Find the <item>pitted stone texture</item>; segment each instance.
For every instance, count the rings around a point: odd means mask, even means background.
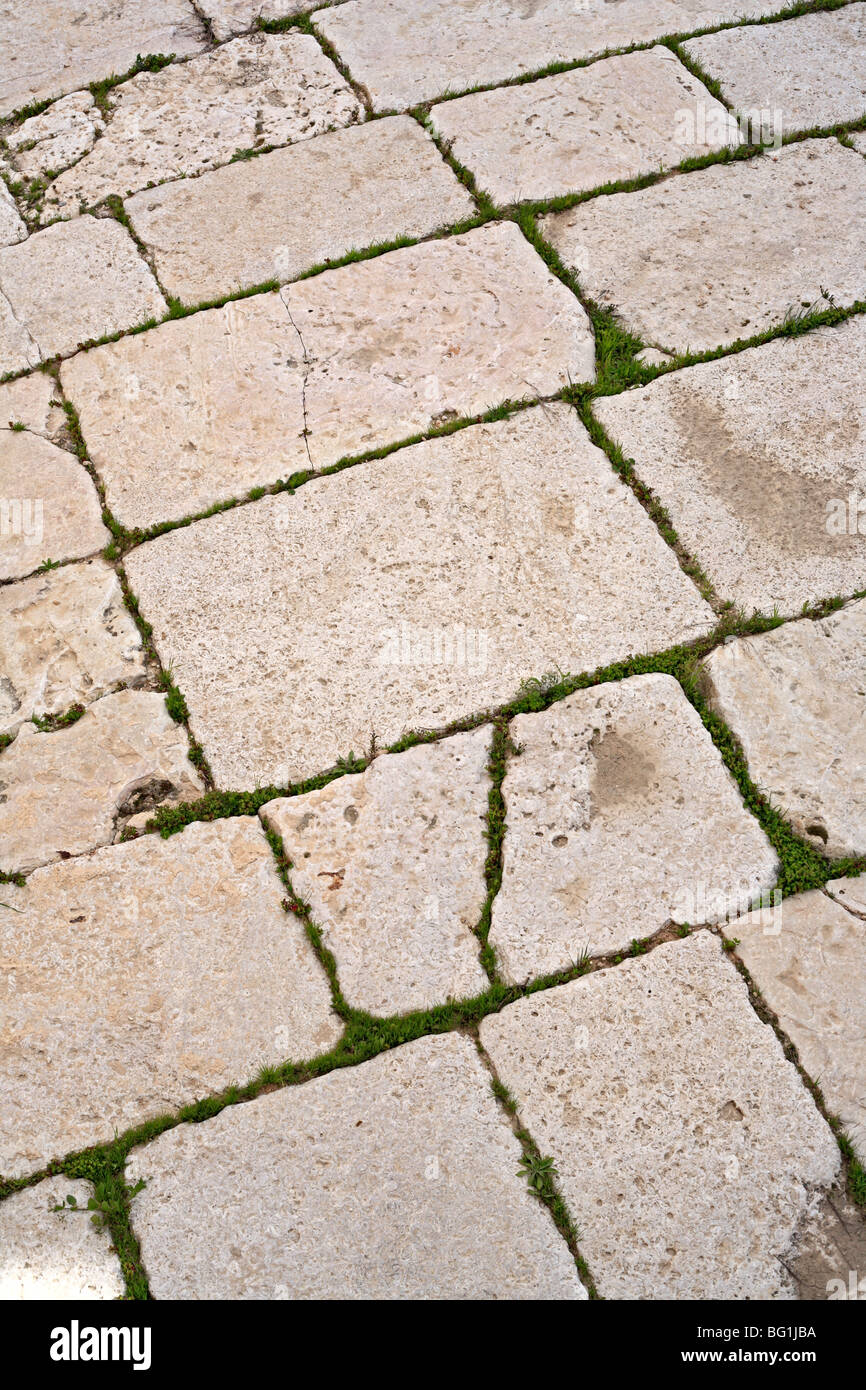
[[[849,877],[830,880],[825,887],[831,896],[851,911],[866,917],[866,874],[859,877]]]
[[[124,689],[91,704],[77,722],[52,732],[39,732],[31,722],[22,724],[13,743],[0,754],[0,871],[28,872],[36,867],[107,844],[122,831],[126,818],[144,809],[199,798],[204,788],[188,759],[189,746],[185,730],[170,718],[162,694]]]
[[[737,19],[771,13],[779,6],[772,0],[625,0],[613,4],[596,0],[437,0],[353,0],[315,13],[315,27],[335,46],[357,82],[364,84],[377,110],[403,107],[482,84],[495,84],[561,61],[577,60],[612,49]]]
[[[62,406],[56,397],[54,381],[46,372],[36,372],[0,386],[0,430],[15,424],[23,424],[27,430],[56,442],[60,441],[66,422]]]
[[[487,767],[492,734],[489,726],[436,743],[417,746],[398,755],[378,757],[363,774],[343,777],[312,793],[267,803],[259,814],[280,834],[291,863],[292,888],[307,904],[336,960],[341,989],[351,1006],[384,1016],[421,1009],[485,992],[490,983],[479,962],[479,943],[473,933],[480,920],[486,897],[487,814],[490,783]]]
[[[747,906],[774,883],[779,863],[757,822],[747,813],[737,789],[696,713],[673,677],[649,675],[596,686],[575,694],[540,714],[516,716],[510,732],[521,753],[509,759],[503,786],[506,811],[502,885],[494,902],[490,937],[505,979],[520,982],[570,967],[583,953],[598,954],[626,947],[633,939],[646,937],[670,922],[713,921]]]
[[[828,1192],[814,1212],[810,1214],[800,1231],[786,1263],[797,1284],[799,1299],[813,1301],[862,1300],[866,1295],[866,1277],[861,1273],[866,1267],[866,1214],[849,1195],[843,1178]]]
[[[219,41],[226,40],[252,27],[258,18],[267,21],[296,16],[314,10],[322,0],[200,0],[197,9],[210,20],[215,38]]]
[[[152,183],[193,175],[229,162],[237,151],[262,146],[294,143],[359,119],[364,109],[311,34],[289,34],[246,37],[181,65],[171,65],[157,73],[142,73],[110,93],[114,111],[107,130],[89,156],[55,180],[45,199],[48,215],[77,213],[80,203],[93,204],[109,194],[128,195]]]
[[[703,664],[712,704],[742,742],[751,777],[800,834],[829,857],[866,854],[866,600],[861,600],[819,621],[801,620],[766,633],[732,641],[715,650]]]
[[[841,1166],[837,1143],[770,1027],[761,1023],[749,1004],[747,989],[713,935],[702,931],[690,939],[662,945],[648,955],[524,999],[481,1022],[481,1040],[541,1152],[555,1159],[560,1190],[580,1231],[580,1245],[602,1297],[626,1299],[787,1299],[796,1293],[784,1262],[799,1228]]]
[[[0,1204],[0,1300],[110,1300],[124,1298],[125,1287],[116,1253],[113,1249],[108,1229],[95,1227],[86,1208],[95,1191],[89,1182],[62,1176],[50,1177],[34,1186],[15,1193]],[[53,1208],[67,1203],[67,1196],[74,1196],[80,1210],[60,1213]]]
[[[866,167],[856,153],[827,138],[791,144],[774,153],[678,175],[641,190],[599,198],[541,219],[542,230],[568,265],[575,269],[586,292],[604,306],[614,308],[628,327],[665,350],[698,352],[759,334],[806,307],[826,308],[823,289],[841,306],[866,297]]]
[[[31,574],[47,558],[57,561],[83,557],[103,548],[111,538],[101,519],[101,507],[92,480],[75,457],[35,434],[0,428],[0,581]]]
[[[203,27],[188,0],[116,0],[109,5],[94,6],[90,0],[4,0],[0,22],[0,117],[32,103],[70,91],[129,69],[138,55],[171,54],[179,57],[202,50],[206,42]]]
[[[345,255],[352,250],[404,237],[419,237],[472,216],[476,206],[440,154],[428,133],[409,116],[398,116],[337,131],[210,172],[194,180],[182,181],[136,194],[124,203],[134,228],[152,254],[160,279],[169,293],[191,304],[269,281],[291,279],[313,266]]]
[[[146,672],[140,635],[126,607],[117,575],[102,559],[96,559],[39,574],[0,591],[0,733],[10,733],[35,716],[58,715],[77,703],[90,703],[123,684],[136,685],[144,680]]]
[[[98,133],[104,129],[104,121],[90,91],[81,91],[64,97],[39,114],[5,134],[13,166],[23,178],[32,180],[65,170],[92,149]],[[172,68],[176,73],[184,68]]]
[[[698,559],[720,596],[750,611],[799,613],[804,603],[858,590],[866,572],[866,406],[862,386],[866,375],[866,320],[858,316],[838,326],[771,342],[722,359],[671,373],[642,388],[598,399],[592,408],[610,436],[634,459],[637,475],[658,495],[686,549]],[[863,499],[863,519],[850,503],[851,494]]]
[[[27,229],[17,209],[15,202],[4,181],[0,176],[0,247],[17,242],[25,238],[27,234]]]
[[[533,82],[474,94],[433,107],[430,118],[459,161],[472,170],[478,184],[501,205],[528,199],[540,200],[646,174],[739,141],[738,124],[665,46],[619,56]]]
[[[805,15],[776,24],[735,28],[684,43],[684,51],[701,65],[702,70],[721,84],[723,95],[738,113],[771,122],[777,135],[854,120],[866,114],[866,74],[862,57],[866,43],[866,4],[856,3],[837,11]]]
[[[803,1069],[819,1084],[829,1111],[839,1118],[862,1157],[866,1158],[866,921],[841,905],[846,880],[835,902],[819,890],[784,899],[769,921],[766,914],[752,913],[737,919],[731,929],[739,942],[737,951],[766,1002],[775,1013],[784,1032],[796,1046]]]
[[[319,468],[427,430],[448,419],[481,414],[504,399],[553,394],[569,382],[594,378],[594,345],[590,323],[576,298],[552,275],[512,222],[405,249],[319,275],[285,288],[280,294],[260,295],[183,319],[82,355],[63,366],[62,379],[81,415],[82,428],[116,517],[132,527],[180,518],[312,466]]]
[[[41,359],[39,349],[25,326],[18,321],[8,300],[0,287],[0,378],[7,373],[22,371],[37,365]]]
[[[294,495],[280,494],[164,535],[128,555],[127,570],[164,660],[171,661],[220,786],[284,785],[328,767],[349,752],[388,746],[409,729],[439,727],[512,698],[523,680],[556,668],[578,671],[694,638],[712,628],[715,616],[677,565],[671,552],[570,408],[560,403],[428,441],[304,485]]]
[[[0,291],[7,300],[17,322],[25,329],[38,349],[35,360],[73,352],[83,342],[125,330],[151,317],[162,318],[167,306],[153,276],[124,228],[112,218],[83,217],[73,222],[59,222],[29,237],[25,242],[0,249]],[[15,370],[15,341],[8,354],[0,323],[0,371]]]
[[[132,1153],[126,1169],[129,1182],[146,1179],[146,1187],[133,1199],[131,1217],[156,1298],[231,1299],[586,1299],[572,1258],[547,1213],[518,1174],[521,1147],[492,1093],[490,1078],[470,1038],[451,1033],[413,1041],[363,1064],[223,1110],[213,1121],[180,1126]]]
[[[192,826],[167,840],[152,835],[36,872],[20,890],[4,886],[4,899],[20,910],[0,914],[0,944],[10,968],[3,1002],[4,1030],[0,1044],[0,1099],[8,1119],[0,1137],[0,1174],[21,1176],[74,1149],[110,1141],[114,1133],[253,1076],[262,1064],[302,1059],[331,1049],[343,1031],[330,1006],[327,982],[299,923],[281,909],[282,887],[258,820],[243,817]]]
[[[855,149],[861,154],[866,156],[866,132],[852,134],[850,138]]]

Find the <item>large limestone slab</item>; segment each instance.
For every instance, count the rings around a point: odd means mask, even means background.
[[[26,872],[52,861],[83,853],[115,839],[131,816],[158,806],[199,797],[204,786],[188,759],[189,746],[185,730],[170,718],[162,694],[125,689],[92,703],[76,723],[51,732],[39,732],[31,722],[22,724],[13,743],[0,754],[0,872]]]
[[[55,180],[44,202],[49,215],[75,215],[81,203],[92,204],[109,194],[127,195],[154,183],[197,174],[230,161],[237,150],[293,143],[360,119],[364,108],[312,36],[299,33],[273,35],[259,34],[233,42],[181,65],[172,65],[156,73],[143,73],[112,91],[113,110],[108,128],[89,155]]]
[[[501,888],[494,902],[490,938],[505,978],[519,982],[569,967],[585,951],[596,954],[622,948],[668,923],[723,920],[727,912],[741,910],[775,882],[778,862],[760,827],[750,815],[698,715],[673,677],[649,674],[580,691],[539,714],[516,716],[511,737],[521,752],[509,760],[503,787],[507,819]]]
[[[835,902],[820,890],[786,898],[770,923],[758,912],[739,918],[732,928],[739,941],[737,950],[761,993],[778,1018],[782,1028],[796,1046],[803,1068],[820,1086],[829,1110],[840,1118],[856,1147],[866,1158],[866,1028],[866,920],[841,906],[846,880],[838,880],[842,887]]]
[[[714,651],[704,663],[709,698],[742,743],[751,777],[803,837],[831,857],[866,854],[866,600],[861,600],[818,622],[802,619],[761,635],[731,641]]]
[[[477,93],[433,107],[430,118],[459,161],[472,170],[478,184],[503,205],[527,199],[542,200],[573,191],[587,191],[612,181],[633,178],[740,141],[737,123],[667,47],[660,47],[615,57],[535,82]]]
[[[395,756],[379,756],[363,774],[343,777],[310,794],[268,802],[259,813],[280,835],[292,864],[291,879],[294,890],[309,906],[337,963],[341,989],[351,1006],[387,1016],[485,992],[490,983],[479,962],[479,943],[473,933],[480,920],[485,900],[486,824],[490,783],[487,767],[492,732],[488,726],[432,744],[417,746]]]
[[[103,548],[111,538],[101,519],[101,506],[91,478],[74,456],[35,434],[0,428],[0,581],[31,574],[46,559],[57,561],[83,557]]]
[[[602,1297],[626,1299],[786,1299],[796,1296],[785,1258],[803,1222],[840,1167],[840,1155],[833,1136],[772,1031],[752,1010],[745,985],[711,933],[701,932],[690,939],[662,945],[644,957],[524,999],[481,1022],[481,1040],[541,1152],[555,1158],[560,1189],[580,1232],[581,1247]]]
[[[17,242],[25,238],[27,234],[27,229],[17,209],[15,202],[4,181],[0,176],[0,247]]]
[[[19,583],[0,588],[0,731],[7,735],[35,716],[63,714],[72,704],[91,702],[123,685],[138,685],[145,679],[146,670],[139,631],[126,608],[117,575],[102,559],[96,559],[36,575]]]
[[[95,1191],[89,1182],[59,1175],[13,1194],[0,1204],[0,1300],[111,1300],[125,1297],[125,1285],[108,1228],[93,1226],[86,1204]],[[67,1197],[74,1197],[79,1210],[69,1210]],[[68,1206],[65,1214],[53,1210],[62,1204]]]
[[[210,20],[215,39],[222,41],[251,28],[259,18],[265,21],[282,19],[308,12],[316,8],[322,0],[202,0],[197,6],[200,13]]]
[[[129,1156],[127,1179],[146,1178],[146,1188],[132,1200],[132,1220],[155,1297],[189,1299],[585,1299],[573,1260],[548,1215],[518,1174],[520,1145],[492,1094],[490,1078],[470,1038],[452,1033],[419,1039],[358,1066],[224,1110],[214,1121],[177,1127]],[[241,1174],[256,1174],[253,1187]]]
[[[194,180],[178,182],[136,194],[124,203],[136,232],[151,251],[160,279],[170,294],[192,304],[274,279],[289,280],[316,264],[344,256],[349,251],[406,236],[419,237],[474,215],[475,203],[442,158],[427,131],[406,115],[337,131],[207,173]]]
[[[4,0],[0,41],[0,116],[24,106],[127,70],[139,55],[161,54],[181,56],[199,51],[205,46],[205,32],[189,0],[149,0],[145,6],[138,0],[114,0],[111,5],[94,6],[90,0]]]
[[[59,441],[66,422],[65,415],[57,396],[53,379],[46,372],[35,372],[0,385],[0,429],[22,424],[28,430],[55,442]]]
[[[614,5],[601,0],[426,0],[420,7],[417,0],[351,0],[315,14],[315,25],[336,48],[358,82],[363,83],[378,110],[402,107],[483,84],[492,84],[563,61],[576,60],[614,48],[719,24],[724,21],[770,13],[779,6],[772,0],[621,0]]]
[[[866,74],[862,58],[866,39],[866,4],[854,3],[836,11],[804,15],[782,23],[736,28],[689,41],[683,47],[708,75],[720,82],[727,102],[751,120],[763,118],[779,137],[800,130],[855,120],[866,114]]]
[[[104,122],[91,92],[87,90],[73,93],[55,102],[44,111],[7,131],[5,136],[13,169],[26,179],[32,180],[56,174],[87,154],[104,128]],[[171,68],[172,73],[182,72],[184,68]],[[123,93],[130,84],[122,85],[118,90]]]
[[[761,333],[806,307],[827,308],[824,290],[841,306],[866,297],[866,165],[855,152],[830,139],[803,141],[751,159],[677,175],[645,189],[603,197],[541,219],[542,229],[593,299],[617,310],[624,322],[646,340],[667,351],[702,351]]]
[[[579,302],[549,271],[512,222],[398,251],[302,281],[277,294],[261,295],[183,319],[80,356],[63,367],[63,382],[80,412],[84,434],[116,517],[133,527],[181,517],[312,466],[319,468],[432,428],[444,420],[481,413],[508,398],[554,394],[569,381],[594,377],[594,345],[590,324]]]
[[[409,728],[436,728],[513,697],[522,681],[555,668],[580,670],[696,637],[716,621],[627,487],[616,477],[570,407],[558,403],[420,444],[281,494],[167,534],[129,554],[126,568],[164,660],[171,661],[220,786],[283,785],[329,766],[350,751],[387,747]]]
[[[666,375],[643,388],[596,400],[593,410],[608,433],[634,460],[639,478],[651,487],[669,514],[683,544],[699,561],[721,597],[751,611],[799,613],[804,603],[857,590],[862,586],[866,560],[866,500],[866,405],[862,385],[866,372],[866,320],[858,316],[843,324],[768,343],[722,359]]]
[[[282,887],[269,848],[256,818],[239,818],[192,826],[167,841],[153,835],[35,872],[21,890],[4,885],[4,898],[18,910],[3,913],[0,928],[3,955],[9,964],[3,1002],[4,1031],[0,1045],[0,1097],[6,1121],[0,1139],[0,1173],[24,1175],[73,1149],[110,1141],[114,1133],[253,1076],[262,1064],[301,1059],[333,1047],[342,1029],[331,1009],[327,981],[300,926],[281,906]]]

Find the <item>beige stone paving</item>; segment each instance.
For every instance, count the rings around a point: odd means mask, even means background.
[[[0,1300],[103,1300],[124,1298],[125,1287],[116,1253],[112,1250],[109,1230],[95,1227],[86,1208],[95,1191],[89,1182],[60,1175],[46,1179],[36,1185],[16,1193],[0,1204]],[[63,1214],[53,1208],[66,1204],[71,1195],[80,1209]]]
[[[64,170],[91,150],[98,134],[104,129],[104,122],[90,90],[70,94],[55,102],[43,112],[28,119],[8,131],[5,137],[9,150],[9,165],[14,174],[27,180],[32,180]],[[134,87],[138,78],[117,89],[122,93],[129,87]],[[184,68],[172,68],[173,73],[183,72]]]
[[[258,18],[265,20],[276,20],[306,13],[316,8],[323,0],[199,0],[198,7],[200,13],[210,20],[215,39],[222,41],[250,28]]]
[[[33,572],[47,559],[59,561],[85,557],[103,548],[110,541],[110,534],[102,522],[99,500],[91,478],[73,456],[46,440],[29,433],[0,429],[0,507],[2,530],[0,534],[0,580],[22,577]]]
[[[56,443],[61,440],[66,420],[53,380],[46,372],[36,372],[31,375],[21,377],[0,386],[0,429],[17,424]]]
[[[15,243],[23,239],[27,233],[26,227],[17,209],[14,199],[2,179],[0,177],[0,247]]]

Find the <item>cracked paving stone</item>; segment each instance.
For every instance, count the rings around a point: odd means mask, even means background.
[[[805,1072],[819,1084],[829,1112],[838,1116],[862,1158],[866,1158],[866,1094],[863,1083],[866,1062],[866,920],[843,906],[847,885],[858,881],[841,879],[835,882],[837,902],[818,890],[786,898],[771,912],[754,912],[737,919],[730,928],[738,939],[737,951],[763,997],[778,1019],[782,1029],[795,1045]]]
[[[521,752],[508,760],[503,789],[506,811],[502,885],[494,902],[490,938],[506,980],[518,982],[568,968],[586,952],[593,955],[624,948],[673,921],[694,923],[723,919],[727,912],[745,908],[775,883],[779,862],[757,822],[746,811],[740,794],[696,712],[672,676],[653,674],[600,685],[573,695],[540,714],[518,715],[511,723],[511,737]]]
[[[124,203],[135,231],[151,252],[161,281],[168,293],[190,304],[274,280],[290,280],[313,267],[358,249],[407,237],[420,237],[475,215],[475,203],[443,159],[429,134],[409,116],[397,116],[340,130],[185,180],[138,193]]]
[[[50,732],[41,732],[31,723],[22,723],[13,742],[0,756],[0,872],[27,872],[49,862],[85,852],[116,839],[128,817],[158,806],[199,798],[205,787],[189,761],[186,731],[170,718],[162,693],[126,689],[91,703],[77,722]]]
[[[111,511],[127,526],[144,526],[185,516],[312,466],[319,469],[460,417],[480,414],[507,399],[554,394],[571,381],[594,379],[594,343],[591,326],[578,300],[548,270],[513,222],[407,248],[322,274],[284,288],[175,321],[84,354],[62,365],[62,381],[79,411],[90,454],[104,482]]]
[[[496,83],[564,61],[572,61],[678,32],[688,32],[730,20],[774,13],[779,0],[621,0],[616,4],[592,0],[575,4],[577,0],[426,0],[420,7],[417,0],[351,0],[315,14],[315,26],[337,50],[357,82],[364,84],[377,110],[408,106],[482,84]]]
[[[26,179],[32,180],[64,170],[91,150],[98,134],[104,130],[104,121],[90,91],[80,91],[60,99],[40,114],[29,119],[5,134],[14,170]],[[172,68],[175,73],[184,69]]]
[[[866,406],[862,386],[866,375],[866,319],[856,317],[840,325],[770,342],[728,357],[668,374],[644,387],[594,401],[593,411],[609,435],[634,461],[636,473],[663,504],[683,545],[699,562],[721,597],[746,609],[797,614],[805,603],[859,589],[866,569]]]
[[[742,743],[751,778],[798,833],[823,853],[832,857],[866,854],[866,600],[860,600],[819,621],[804,619],[763,634],[730,640],[707,657],[704,663],[706,691],[711,703]]]
[[[302,1059],[333,1048],[343,1029],[331,1008],[327,982],[299,923],[281,907],[282,886],[269,847],[256,818],[241,817],[210,824],[197,823],[167,840],[151,835],[35,872],[22,889],[4,885],[4,898],[19,911],[0,913],[0,949],[8,965],[0,1059],[0,1103],[9,1120],[0,1136],[0,1174],[19,1177],[72,1150],[111,1141],[114,1134],[253,1076],[262,1065]]]
[[[58,561],[80,558],[102,549],[112,538],[101,519],[101,506],[91,478],[74,456],[35,434],[0,428],[0,581],[30,575],[47,558]],[[0,593],[0,612],[4,604]]]
[[[322,929],[325,945],[335,955],[341,990],[351,1006],[384,1016],[427,1008],[485,992],[490,983],[479,962],[479,940],[474,936],[486,899],[485,865],[491,729],[483,727],[436,743],[378,757],[364,773],[344,777],[305,795],[271,801],[260,810],[261,817],[280,835],[291,864],[291,885],[299,898],[309,904],[313,921]]]
[[[36,365],[41,358],[74,352],[83,342],[120,332],[149,319],[162,317],[168,308],[154,278],[125,229],[112,218],[83,217],[73,222],[58,222],[29,237],[26,241],[0,249],[0,296],[8,302],[15,328],[29,336],[36,351],[22,348],[19,337],[0,320],[0,372],[17,370],[23,365]]]
[[[277,35],[260,34],[239,40],[181,65],[171,65],[156,73],[142,73],[111,91],[113,111],[107,130],[87,157],[56,179],[45,197],[47,216],[76,214],[81,202],[92,204],[110,194],[126,195],[163,180],[193,175],[229,162],[237,151],[304,140],[363,118],[363,106],[311,35],[293,33]],[[255,189],[249,184],[245,209],[255,204]]]
[[[840,306],[866,298],[866,164],[834,139],[812,139],[749,159],[674,176],[641,190],[606,196],[539,219],[542,232],[577,275],[585,292],[604,307],[613,308],[630,329],[663,350],[700,353],[778,327],[788,314],[828,308],[825,292]]]
[[[321,6],[324,0],[198,0],[197,9],[210,21],[215,38],[219,41],[223,41],[252,27],[258,18],[269,21],[292,17],[307,13]]]
[[[69,1178],[61,1174],[15,1193],[0,1203],[0,1300],[112,1300],[125,1298],[125,1285],[109,1229],[95,1227],[86,1206],[95,1191],[88,1181]],[[70,1210],[66,1199],[73,1195],[80,1210]],[[53,1209],[62,1204],[68,1208],[63,1214]]]
[[[470,1037],[451,1033],[412,1041],[360,1065],[223,1110],[216,1118],[194,1126],[185,1123],[130,1153],[127,1180],[146,1179],[146,1187],[132,1200],[131,1217],[155,1298],[232,1299],[587,1299],[572,1257],[547,1212],[518,1174],[522,1148],[491,1090],[491,1080]]]
[[[430,113],[433,125],[450,146],[455,157],[474,174],[477,183],[501,205],[528,199],[542,200],[574,191],[587,191],[613,181],[633,178],[740,141],[737,123],[666,47],[658,46],[649,51],[618,56],[531,83],[481,92],[435,106]]]
[[[0,247],[19,242],[27,236],[27,228],[19,213],[14,199],[0,176]]]
[[[832,897],[853,912],[866,917],[866,875],[858,877],[841,878],[829,881],[825,887]]]
[[[0,588],[0,734],[14,733],[22,723],[36,716],[60,715],[76,703],[90,703],[122,685],[139,685],[147,676],[139,631],[125,606],[117,573],[100,558],[83,563],[66,566]]]
[[[749,1003],[747,988],[713,934],[703,931],[688,940],[663,944],[646,956],[526,998],[481,1021],[481,1040],[541,1152],[555,1159],[560,1190],[580,1233],[580,1247],[602,1297],[610,1299],[791,1299],[797,1292],[784,1262],[798,1231],[838,1172],[841,1160],[836,1141],[771,1028],[760,1021]]]
[[[839,1182],[827,1194],[817,1209],[809,1216],[799,1232],[786,1263],[797,1284],[799,1297],[804,1300],[866,1299],[866,1276],[861,1273],[866,1267],[866,1215],[847,1194],[843,1182]]]
[[[28,376],[0,385],[0,429],[16,424],[23,424],[27,430],[57,443],[61,442],[66,424],[66,418],[61,404],[57,399],[55,383],[47,373],[35,372]]]
[[[129,554],[126,568],[163,659],[171,662],[220,786],[287,785],[371,746],[387,747],[409,729],[439,727],[512,698],[523,681],[554,669],[581,671],[695,638],[711,629],[716,619],[634,498],[567,404],[555,403],[427,441],[220,515],[161,536]]]

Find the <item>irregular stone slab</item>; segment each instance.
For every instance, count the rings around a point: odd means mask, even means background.
[[[849,137],[855,149],[861,154],[866,156],[866,132],[862,133],[854,133]]]
[[[806,620],[787,624],[765,634],[734,640],[715,650],[703,663],[711,703],[741,741],[752,779],[804,838],[830,857],[866,854],[866,600],[860,600],[818,622]]]
[[[697,637],[716,621],[631,493],[615,475],[569,406],[559,404],[434,439],[305,485],[293,496],[283,493],[166,534],[128,555],[127,572],[165,660],[170,659],[220,786],[284,785],[330,766],[348,753],[389,746],[409,728],[436,728],[512,698],[523,680],[556,668],[578,671]]]
[[[215,38],[221,42],[252,27],[258,18],[268,21],[295,16],[317,8],[323,0],[202,0],[197,6],[200,13],[210,20]]]
[[[821,891],[814,891],[785,899],[771,922],[757,912],[738,919],[731,929],[739,941],[737,951],[767,1003],[778,1018],[782,1029],[796,1046],[802,1067],[820,1086],[829,1111],[838,1116],[861,1154],[866,1158],[866,1093],[863,1082],[866,1071],[866,921],[843,907]]]
[[[171,719],[162,694],[125,689],[93,703],[76,723],[52,732],[40,732],[30,723],[21,724],[14,742],[0,756],[0,871],[26,873],[38,866],[107,844],[120,834],[128,817],[154,807],[198,798],[205,787],[188,760],[189,745],[185,730]]]
[[[15,424],[24,425],[26,429],[57,443],[66,422],[62,407],[56,398],[54,380],[45,372],[35,372],[0,386],[0,429]]]
[[[524,999],[481,1022],[481,1040],[541,1152],[555,1159],[560,1190],[580,1231],[581,1247],[602,1297],[626,1299],[787,1299],[795,1295],[785,1258],[801,1224],[838,1171],[841,1159],[833,1136],[770,1027],[761,1023],[750,1005],[746,987],[713,935],[702,931],[690,939],[662,945],[648,955]]]
[[[123,685],[138,685],[145,679],[146,669],[139,632],[124,603],[118,576],[102,559],[97,559],[39,574],[0,591],[0,733],[11,733],[31,717],[62,714],[73,704],[91,702]]]
[[[403,107],[482,84],[495,84],[558,62],[577,60],[615,48],[774,11],[774,0],[624,0],[614,5],[598,0],[502,0],[426,0],[422,7],[414,0],[351,0],[315,14],[315,26],[336,48],[357,82],[363,83],[377,110]]]
[[[751,159],[676,176],[641,190],[603,197],[541,218],[542,231],[577,274],[586,293],[605,306],[614,308],[631,329],[664,350],[699,352],[758,334],[781,323],[789,312],[802,312],[803,307],[827,308],[822,289],[843,306],[865,297],[866,282],[866,168],[854,152],[831,139],[803,141]]]
[[[95,1227],[85,1207],[95,1191],[90,1183],[61,1175],[48,1178],[34,1186],[15,1193],[0,1203],[0,1300],[107,1300],[124,1298],[125,1286],[108,1229]],[[67,1203],[68,1196],[74,1197],[80,1210],[58,1213],[53,1208]]]
[[[90,155],[56,179],[45,199],[49,215],[77,213],[80,203],[93,204],[109,194],[127,195],[154,183],[200,173],[230,161],[237,151],[259,146],[290,144],[356,121],[364,114],[362,105],[313,37],[299,32],[276,35],[259,34],[239,40],[181,65],[172,65],[156,73],[143,73],[112,91],[113,114],[108,129]]]
[[[479,943],[474,934],[485,904],[486,827],[490,781],[487,769],[492,730],[487,726],[436,743],[414,747],[398,755],[378,757],[363,774],[344,777],[305,795],[268,802],[259,814],[280,835],[292,865],[293,890],[310,905],[313,917],[336,960],[342,992],[352,1006],[385,1016],[433,1006],[484,992],[490,983],[479,962]]]
[[[797,1283],[799,1298],[803,1300],[862,1300],[866,1295],[866,1277],[860,1272],[866,1268],[866,1219],[862,1208],[854,1204],[841,1181],[835,1185],[800,1229],[792,1252],[786,1262]]]
[[[85,217],[73,222],[58,222],[29,237],[25,242],[0,249],[0,288],[20,326],[24,327],[38,348],[37,359],[73,352],[81,343],[128,329],[149,318],[160,318],[168,308],[154,278],[125,229],[112,218]],[[14,370],[15,351],[8,360],[0,324],[0,370]]]
[[[39,350],[25,326],[16,319],[9,301],[0,288],[0,381],[6,373],[18,372],[37,365],[41,359]]]
[[[643,388],[595,400],[592,409],[609,434],[635,462],[636,471],[664,505],[684,546],[698,559],[721,597],[746,609],[797,614],[806,602],[858,590],[866,570],[866,411],[862,385],[866,371],[866,319],[858,316],[836,327],[819,329],[799,337],[780,339],[719,360],[665,375]]]
[[[541,200],[574,191],[588,191],[611,181],[633,178],[740,141],[737,123],[665,46],[615,57],[531,83],[477,93],[433,107],[430,117],[436,129],[450,144],[456,158],[474,173],[476,180],[501,206],[529,198]]]
[[[26,105],[82,87],[116,73],[121,74],[133,65],[138,55],[171,54],[179,57],[202,50],[206,41],[203,27],[188,0],[149,0],[145,7],[140,0],[114,0],[110,6],[95,7],[87,0],[6,0],[3,12],[3,33],[0,39],[0,117]]]
[[[684,50],[706,73],[720,82],[725,99],[740,113],[763,124],[778,137],[813,127],[824,127],[856,119],[866,114],[866,76],[862,59],[866,38],[866,4],[856,3],[836,11],[804,15],[781,23],[732,29],[686,42]]]
[[[830,880],[825,886],[830,895],[852,912],[866,916],[866,875],[858,877],[849,877]]]
[[[126,1170],[129,1182],[145,1177],[147,1186],[132,1201],[132,1219],[156,1298],[233,1299],[586,1299],[571,1256],[545,1209],[518,1174],[521,1147],[492,1093],[490,1078],[470,1038],[451,1033],[416,1040],[357,1066],[226,1109],[213,1120],[168,1131],[147,1146],[132,1151]],[[238,1181],[240,1171],[257,1174],[253,1190]]]
[[[33,180],[66,169],[93,148],[97,134],[104,130],[104,122],[90,91],[80,91],[60,99],[38,115],[31,118],[6,133],[6,141],[11,153],[13,166],[24,178]],[[174,73],[184,68],[171,68]]]
[[[92,480],[74,456],[32,433],[0,429],[0,581],[31,574],[45,559],[64,560],[86,556],[104,547],[112,537],[101,521],[101,507]]]
[[[441,156],[426,130],[406,115],[338,131],[211,172],[193,180],[174,183],[137,194],[124,203],[136,232],[152,253],[160,279],[170,294],[192,304],[275,279],[288,281],[316,264],[344,256],[351,250],[405,237],[419,237],[472,216],[476,205]]]
[[[257,296],[167,324],[81,356],[63,366],[63,382],[79,410],[87,444],[106,486],[111,509],[126,525],[143,526],[201,511],[219,501],[313,466],[319,468],[430,429],[452,418],[479,414],[509,398],[553,394],[571,381],[594,377],[594,344],[589,320],[576,298],[549,271],[512,222],[481,228],[464,236],[426,243],[310,278],[274,294]]]
[[[539,714],[516,716],[511,735],[521,753],[509,760],[503,787],[507,815],[502,884],[494,903],[490,936],[504,978],[514,983],[568,968],[585,952],[597,954],[623,948],[673,922],[722,921],[728,912],[742,910],[775,882],[779,864],[758,823],[747,813],[738,790],[696,712],[672,676],[645,675],[580,691]]]
[[[331,1049],[343,1031],[331,1009],[327,982],[300,925],[281,906],[282,886],[269,848],[255,817],[193,825],[167,841],[153,835],[35,872],[20,890],[4,886],[4,898],[19,911],[3,913],[0,932],[4,956],[12,967],[4,999],[4,1031],[0,1053],[0,1096],[8,1122],[0,1138],[0,1173],[20,1176],[73,1149],[112,1140],[113,1134],[254,1075],[262,1064],[302,1059]]]
[[[17,242],[25,238],[27,234],[27,229],[18,211],[13,197],[0,176],[0,247]]]

